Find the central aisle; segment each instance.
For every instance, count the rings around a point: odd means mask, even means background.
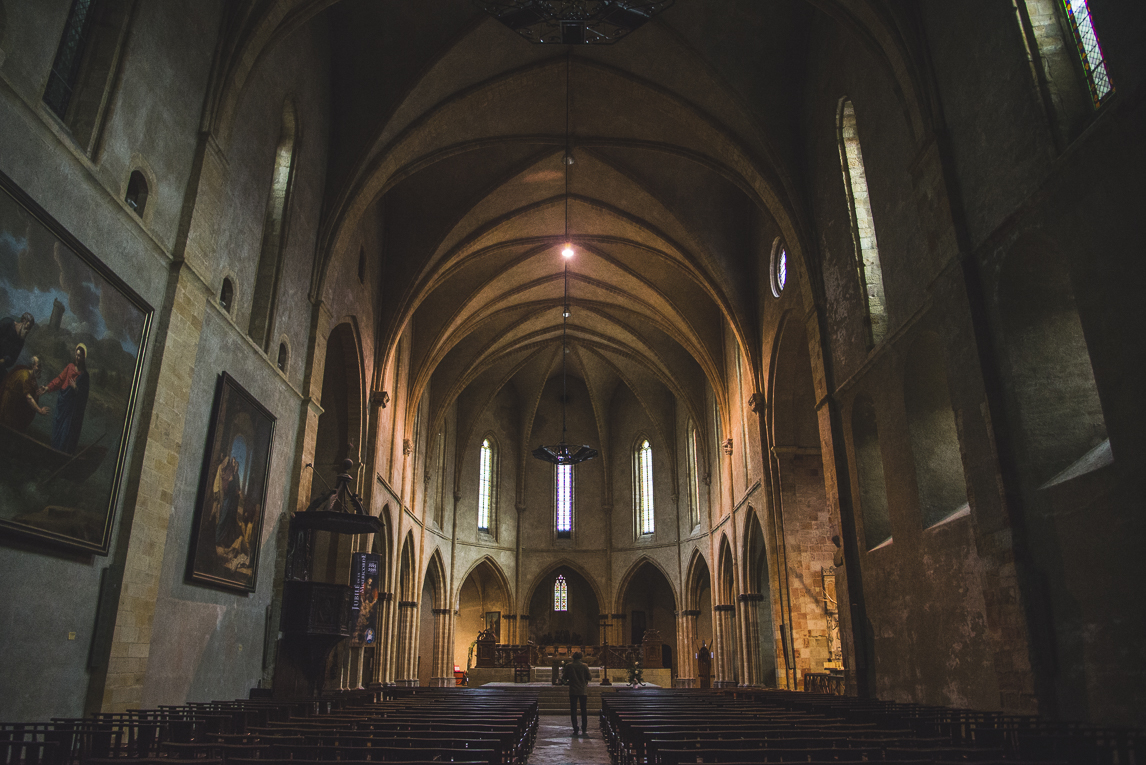
[[[528,760],[528,765],[569,765],[573,763],[587,763],[595,765],[608,765],[609,758],[601,733],[597,716],[589,715],[589,733],[576,736],[572,735],[571,723],[568,715],[542,715],[539,719],[539,729],[534,748]]]

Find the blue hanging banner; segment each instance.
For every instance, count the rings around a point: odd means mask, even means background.
[[[351,646],[366,646],[373,645],[375,641],[377,618],[378,586],[381,563],[381,556],[371,553],[353,553],[352,558],[352,584],[354,588],[351,621],[354,626],[351,635]]]

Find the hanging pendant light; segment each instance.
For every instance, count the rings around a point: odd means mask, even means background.
[[[562,255],[564,259],[564,285],[562,319],[562,434],[559,444],[540,446],[532,452],[533,456],[544,461],[559,465],[572,465],[594,458],[599,452],[587,445],[570,445],[567,441],[567,403],[568,399],[567,386],[567,322],[571,314],[569,297],[568,262],[574,254],[573,245],[569,230],[569,170],[573,162],[570,144],[570,108],[569,61],[567,57],[566,86],[566,118],[565,151],[563,159],[565,182],[564,204],[565,208],[565,234]]]
[[[541,44],[612,44],[644,24],[655,15],[672,6],[675,0],[473,0],[474,4],[532,43]]]

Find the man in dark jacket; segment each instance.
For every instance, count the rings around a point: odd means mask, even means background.
[[[572,654],[572,662],[564,668],[564,679],[568,685],[573,736],[578,734],[577,705],[579,700],[581,716],[581,727],[580,732],[587,734],[587,687],[590,680],[590,672],[588,667],[581,661],[582,655],[579,651]]]

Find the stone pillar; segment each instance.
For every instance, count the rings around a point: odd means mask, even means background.
[[[713,683],[713,688],[726,687],[734,687],[736,683],[734,676],[734,656],[733,652],[737,650],[735,622],[736,606],[731,604],[714,606],[714,617],[713,621],[716,656],[715,665],[716,677]]]
[[[452,668],[452,652],[449,645],[449,639],[453,622],[453,610],[448,608],[433,608],[434,628],[430,685],[434,687],[448,687],[454,684]]]
[[[759,623],[760,604],[765,595],[757,593],[744,593],[739,596],[740,606],[739,613],[741,642],[745,648],[743,654],[745,658],[741,665],[743,669],[740,680],[740,686],[761,686],[760,638]]]
[[[677,611],[677,676],[673,682],[673,687],[684,688],[698,688],[697,667],[695,652],[697,616],[701,613],[697,610]]]
[[[518,614],[518,631],[515,645],[523,645],[528,642],[530,635],[529,614]]]
[[[503,638],[500,643],[510,645],[516,645],[521,644],[518,640],[518,619],[516,614],[507,614],[502,616],[502,621],[504,626],[503,633]]]
[[[398,676],[395,681],[398,686],[418,686],[418,681],[416,664],[417,642],[418,601],[398,601],[398,642],[399,646],[398,665]]]
[[[380,593],[381,609],[374,675],[374,680],[383,684],[392,684],[395,678],[396,646],[398,641],[397,636],[394,597],[392,593]]]

